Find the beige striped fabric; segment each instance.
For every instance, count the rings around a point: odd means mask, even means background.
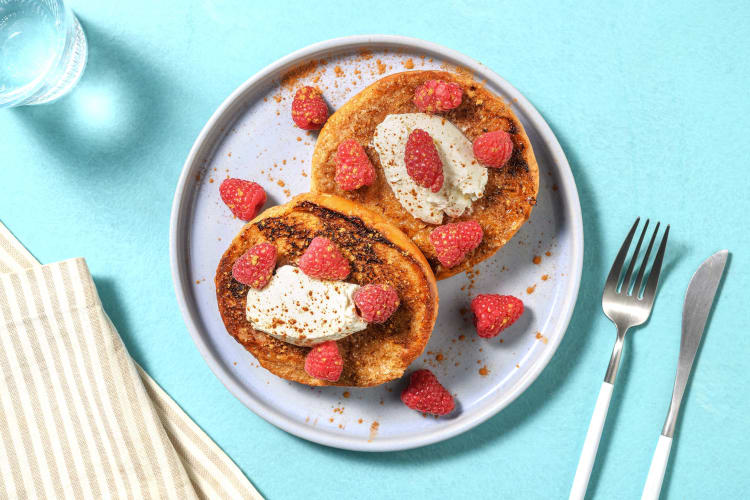
[[[102,306],[84,259],[79,258],[41,266],[0,222],[0,498],[159,498],[191,499],[196,498],[262,499],[235,464],[129,356],[125,347]]]

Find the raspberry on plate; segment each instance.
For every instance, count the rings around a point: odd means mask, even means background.
[[[338,145],[335,163],[336,167],[334,180],[342,190],[349,191],[357,189],[363,186],[369,186],[374,182],[376,174],[373,166],[363,147],[355,139],[348,139]]]
[[[410,408],[424,413],[428,413],[436,415],[446,415],[453,411],[455,403],[451,395],[439,382],[433,373],[429,370],[425,369],[415,371],[411,374],[409,385],[401,394],[401,399],[404,404]]]
[[[462,262],[468,253],[478,247],[482,240],[483,236],[483,230],[478,222],[471,220],[455,223],[451,223],[439,226],[432,231],[429,238],[434,247],[439,261],[443,265],[449,268],[454,267]]]
[[[485,338],[489,338],[494,337],[517,320],[522,315],[524,308],[522,301],[515,297],[507,295],[489,294],[481,294],[472,300],[471,304],[471,308],[473,315],[473,321],[479,336]]]
[[[420,186],[427,188],[436,193],[441,190],[444,180],[443,169],[443,165],[435,145],[432,138],[426,131],[419,129],[415,129],[409,134],[406,145],[404,157],[404,161],[408,175]]]
[[[329,114],[328,107],[319,90],[310,86],[304,86],[296,91],[292,104],[292,116],[293,120],[298,127],[305,130],[318,130],[324,125],[328,118]]]
[[[313,347],[305,357],[304,369],[306,373],[312,377],[329,381],[334,382],[338,381],[343,370],[343,360],[341,356],[337,345],[335,341],[327,341]]]
[[[232,268],[232,275],[235,280],[256,289],[261,289],[265,287],[271,279],[276,264],[277,254],[277,250],[275,246],[267,242],[263,242],[255,245],[248,250],[239,258],[235,262]]]
[[[350,269],[349,263],[340,250],[330,239],[318,236],[313,239],[308,247],[298,261],[299,268],[307,275],[313,278],[335,280],[343,280],[349,275]]]
[[[367,284],[355,292],[353,296],[354,302],[359,311],[360,316],[369,323],[384,323],[393,313],[398,307],[400,303],[398,293],[392,286],[383,284]]]
[[[227,178],[221,184],[219,190],[222,201],[226,204],[235,216],[241,220],[248,221],[254,218],[266,202],[266,194],[263,188],[258,184],[254,182],[235,178]]]
[[[430,113],[445,111],[453,109],[459,106],[462,101],[462,88],[456,83],[439,80],[427,80],[415,90],[413,102],[420,111]]]
[[[513,143],[510,134],[502,130],[497,130],[482,134],[475,139],[473,143],[473,152],[476,159],[482,164],[488,167],[499,168],[503,167],[511,157],[513,149]]]

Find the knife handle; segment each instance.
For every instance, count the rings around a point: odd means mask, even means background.
[[[569,500],[583,500],[585,496],[588,484],[593,467],[607,414],[613,390],[613,385],[605,381],[602,385],[599,394],[586,436],[570,493]]]
[[[668,462],[672,443],[672,438],[662,434],[659,438],[657,445],[650,467],[642,495],[641,500],[657,500],[659,497],[663,480]]]

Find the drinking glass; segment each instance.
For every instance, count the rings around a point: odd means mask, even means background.
[[[75,16],[62,0],[0,0],[0,107],[41,104],[52,102],[69,92],[78,82],[85,68],[87,57],[87,44],[84,32]]]

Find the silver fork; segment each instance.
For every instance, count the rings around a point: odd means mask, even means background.
[[[622,285],[618,286],[627,255],[640,218],[637,218],[620,248],[606,281],[602,299],[602,305],[605,315],[617,326],[617,338],[586,436],[570,494],[570,499],[583,499],[585,495],[606,418],[621,357],[625,335],[630,328],[640,325],[648,319],[653,306],[669,232],[668,224],[658,249],[652,268],[641,294],[642,285],[649,258],[660,226],[658,222],[648,245],[635,281],[631,283],[632,274],[649,224],[648,219],[644,226],[627,269],[622,280]]]

